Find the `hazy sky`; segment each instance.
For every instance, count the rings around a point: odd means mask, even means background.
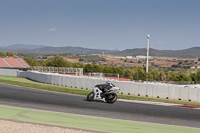
[[[147,33],[150,33],[150,48],[170,50],[177,49],[183,49],[196,46],[200,46],[200,0],[0,0],[0,46],[15,44],[33,44],[55,46],[78,46],[90,48],[113,49],[117,49],[124,50],[122,49],[145,48],[146,46]]]

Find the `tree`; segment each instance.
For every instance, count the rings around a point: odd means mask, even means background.
[[[147,74],[147,81],[153,81],[154,79],[152,73],[149,71]]]
[[[119,77],[123,77],[124,75],[124,70],[123,69],[119,67],[115,67],[117,75],[118,73],[119,75]]]
[[[36,60],[31,57],[27,57],[23,59],[31,66],[40,66],[40,63]]]
[[[128,70],[125,70],[124,75],[125,78],[133,79],[133,77],[130,71],[131,70],[126,69]]]
[[[165,81],[166,79],[166,75],[164,71],[162,70],[160,73],[160,79],[161,81]]]
[[[158,81],[160,81],[160,74],[159,69],[155,69],[157,70],[151,71],[152,77],[153,75],[153,80]]]
[[[94,68],[96,72],[97,72],[101,73],[103,70],[102,66],[98,65],[94,64],[96,65],[93,65]]]
[[[47,60],[45,66],[49,66],[54,67],[54,64],[52,60]]]
[[[84,71],[86,73],[95,72],[95,70],[92,64],[87,64],[86,66],[85,64]]]
[[[11,52],[6,52],[6,55],[10,57],[14,57],[14,54]]]
[[[74,63],[70,66],[77,68],[84,68],[84,65],[81,63]]]
[[[46,62],[48,61],[40,60],[39,62],[41,66],[46,66]]]
[[[167,77],[167,81],[174,81],[177,74],[173,72],[168,72]]]
[[[192,81],[191,77],[187,76],[185,73],[181,73],[177,75],[176,75],[174,80],[176,81],[180,81],[178,82],[183,81]]]
[[[6,54],[0,51],[0,55],[1,57],[5,57],[6,55]]]
[[[198,71],[192,74],[190,74],[190,76],[193,82],[194,81],[196,83],[200,83],[200,70],[198,70]]]
[[[139,59],[138,64],[142,63],[141,59],[140,61]]]
[[[61,57],[57,56],[55,56],[52,61],[54,65],[54,67],[67,67],[68,66],[68,62]]]
[[[112,73],[112,71],[109,66],[104,66],[103,71],[103,73]]]
[[[145,70],[141,67],[133,67],[132,74],[134,80],[146,80],[146,74]]]

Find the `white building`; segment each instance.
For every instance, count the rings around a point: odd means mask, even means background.
[[[120,56],[114,56],[114,58],[121,59],[126,59],[126,57]]]
[[[131,56],[126,56],[126,59],[135,59],[135,57]]]
[[[135,57],[138,59],[146,59],[148,57],[145,56],[139,55]],[[153,59],[153,57],[151,56],[149,56],[149,59]]]

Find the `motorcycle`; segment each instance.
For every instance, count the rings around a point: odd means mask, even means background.
[[[106,100],[104,101],[108,103],[112,103],[116,102],[117,98],[117,94],[120,90],[119,88],[114,86],[108,90],[104,92],[100,89],[100,86],[102,85],[97,85],[93,88],[92,92],[87,95],[87,99],[88,101],[101,100],[99,99]]]

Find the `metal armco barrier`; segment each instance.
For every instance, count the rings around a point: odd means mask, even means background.
[[[200,102],[200,86],[196,85],[192,86],[192,85],[187,86],[183,85],[166,84],[162,83],[147,83],[149,82],[140,83],[131,81],[122,81],[112,80],[110,81],[121,89],[121,93],[126,94],[142,96],[160,98],[172,99],[181,100],[197,101]],[[24,77],[35,81],[44,83],[49,84],[64,86],[76,88],[91,89],[97,84],[101,84],[106,82],[109,79],[90,77],[76,76],[64,75],[53,73],[45,73],[34,71],[29,71],[25,72],[21,71],[17,71],[17,75],[20,77]]]

